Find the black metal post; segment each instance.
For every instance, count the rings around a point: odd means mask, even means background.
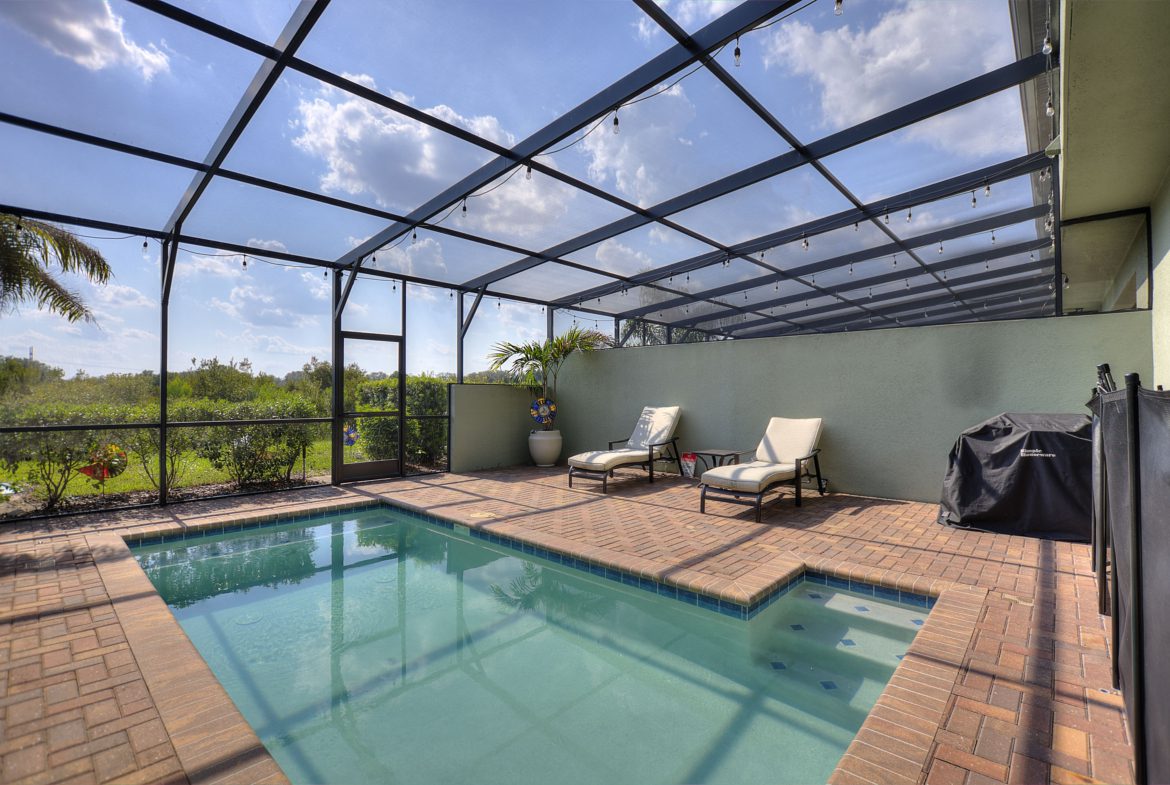
[[[546,340],[550,341],[555,337],[554,314],[554,308],[550,305],[546,305]]]
[[[159,366],[160,384],[158,396],[160,411],[159,415],[158,500],[160,505],[167,504],[168,482],[166,462],[168,433],[167,428],[167,413],[168,399],[167,390],[168,368],[168,331],[169,311],[168,266],[170,262],[171,239],[163,240],[160,261],[160,353]]]
[[[343,445],[341,435],[344,425],[342,417],[344,410],[344,401],[342,395],[343,365],[342,310],[339,306],[341,295],[341,270],[335,269],[332,276],[332,352],[331,439],[331,484],[340,485],[342,473],[341,469],[344,459]]]
[[[407,474],[406,457],[406,441],[407,437],[406,418],[407,405],[406,396],[407,391],[406,378],[406,335],[407,313],[407,284],[404,280],[400,289],[400,311],[401,315],[400,332],[401,339],[397,342],[398,348],[398,415],[399,437],[398,441],[399,475],[403,476]]]
[[[1141,515],[1140,436],[1137,405],[1140,380],[1137,373],[1125,374],[1129,463],[1130,516],[1129,527],[1131,560],[1129,601],[1132,698],[1131,702],[1135,781],[1139,785],[1147,785],[1146,767],[1144,643],[1142,581]],[[1114,620],[1119,621],[1115,613]]]
[[[1054,316],[1064,316],[1064,306],[1063,285],[1064,275],[1062,265],[1061,228],[1059,217],[1060,206],[1059,185],[1059,160],[1054,158],[1052,168],[1051,184],[1053,227],[1054,274]]]
[[[464,308],[464,293],[460,290],[457,294],[456,321],[455,330],[456,328],[456,377],[457,383],[462,384],[464,381],[464,332],[463,328]]]

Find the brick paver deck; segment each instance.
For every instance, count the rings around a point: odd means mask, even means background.
[[[698,515],[698,491],[691,482],[668,476],[651,486],[635,473],[620,474],[605,497],[591,484],[569,490],[562,470],[519,469],[463,475],[456,474],[209,502],[0,528],[0,781],[6,784],[110,782],[225,783],[283,782],[283,776],[196,653],[127,551],[123,538],[383,498],[464,523],[722,596],[749,599],[800,565],[939,596],[939,602],[833,776],[833,783],[920,783],[935,784],[1132,782],[1132,757],[1120,697],[1110,688],[1108,620],[1098,615],[1087,546],[948,529],[934,523],[935,505],[835,495],[810,498],[797,510],[788,499],[769,508],[759,525],[748,508],[711,502],[708,516]]]

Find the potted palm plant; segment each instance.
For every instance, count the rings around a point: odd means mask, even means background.
[[[542,467],[555,465],[562,448],[562,435],[554,427],[557,410],[555,401],[557,378],[561,366],[574,352],[586,352],[611,345],[611,339],[596,330],[584,330],[575,326],[561,335],[542,342],[533,341],[521,344],[503,342],[496,344],[488,355],[492,370],[505,370],[516,383],[526,385],[537,397],[531,405],[531,414],[540,426],[529,434],[529,449],[535,464]]]

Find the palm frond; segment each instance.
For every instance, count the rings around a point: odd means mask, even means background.
[[[112,269],[99,251],[85,243],[63,228],[43,222],[0,213],[0,313],[11,311],[24,302],[30,302],[64,316],[69,321],[93,321],[93,314],[77,294],[64,287],[47,268],[54,266],[62,272],[82,274],[95,283],[107,283],[112,276]]]

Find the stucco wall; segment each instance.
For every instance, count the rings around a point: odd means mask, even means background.
[[[505,385],[485,384],[452,384],[451,389],[451,471],[461,472],[531,463],[527,446],[527,435],[533,426],[528,410],[531,397],[525,389]]]
[[[1158,194],[1151,203],[1152,238],[1154,275],[1152,334],[1153,354],[1153,374],[1154,382],[1170,388],[1170,170],[1168,170]]]
[[[680,404],[684,409],[679,431],[683,448],[754,448],[770,416],[824,417],[823,468],[836,490],[868,495],[936,501],[949,449],[960,431],[1002,411],[1081,411],[1095,380],[1095,364],[1108,361],[1119,375],[1132,369],[1147,376],[1151,371],[1150,312],[1131,312],[1052,319],[916,328],[614,350],[572,357],[561,374],[558,423],[566,439],[563,457],[628,435],[643,404]]]

